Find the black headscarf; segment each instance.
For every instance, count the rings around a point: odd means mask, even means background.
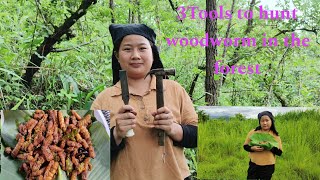
[[[258,114],[259,125],[255,130],[255,131],[263,129],[261,127],[260,121],[263,115],[264,117],[265,115],[269,117],[271,119],[272,123],[271,127],[270,128],[278,137],[278,132],[276,130],[275,126],[274,117],[272,113],[268,111],[264,111]]]
[[[121,70],[121,67],[115,55],[115,54],[119,49],[121,42],[125,36],[133,34],[140,35],[144,37],[150,41],[153,55],[153,63],[151,69],[162,68],[163,68],[163,64],[162,64],[157,46],[155,45],[156,35],[154,31],[150,28],[147,26],[143,24],[111,24],[109,27],[110,34],[111,34],[114,47],[113,49],[112,58],[113,81],[113,84],[116,84],[119,80],[119,70]]]

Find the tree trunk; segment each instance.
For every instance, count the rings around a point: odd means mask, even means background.
[[[190,90],[189,91],[189,95],[192,100],[193,98],[193,94],[196,84],[197,81],[200,75],[200,73],[196,73],[196,74],[191,84]]]
[[[138,23],[140,24],[142,22],[141,19],[141,14],[140,1],[138,0],[136,2],[137,9],[138,13],[137,11],[138,17]]]
[[[131,24],[132,22],[132,16],[133,12],[132,12],[131,8],[129,8],[128,17],[128,24]],[[129,0],[129,4],[133,3],[131,2],[133,1]]]
[[[115,1],[111,0],[109,2],[109,7],[111,10],[111,22],[114,23],[115,23],[114,10],[114,2]]]
[[[209,46],[207,47],[206,48],[206,67],[205,88],[206,94],[205,98],[205,102],[209,105],[217,105],[218,103],[218,97],[219,81],[215,81],[214,78],[214,68],[213,68],[216,61],[217,50],[217,46]],[[217,21],[216,19],[212,20],[208,18],[206,20],[206,32],[208,33],[209,37],[216,38],[217,30]],[[217,5],[216,0],[206,0],[206,9],[208,12],[214,10],[216,10]]]
[[[237,88],[235,84],[236,84],[236,81],[234,75],[232,78],[232,87],[231,102],[232,106],[236,106],[237,104],[238,93],[236,89]]]

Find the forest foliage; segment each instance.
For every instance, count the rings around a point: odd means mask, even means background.
[[[205,34],[206,20],[193,20],[189,18],[179,21],[175,9],[179,6],[199,6],[199,9],[206,9],[206,1],[169,0],[111,0],[107,1],[81,0],[76,1],[66,0],[21,0],[13,1],[5,0],[0,2],[0,109],[88,109],[98,93],[112,85],[111,57],[113,48],[108,28],[111,23],[143,23],[153,28],[158,36],[156,44],[159,48],[161,58],[166,68],[176,68],[176,76],[172,78],[177,81],[185,88],[192,98],[195,105],[206,105],[204,96],[211,93],[205,91],[205,83],[206,69],[214,67],[206,67],[206,53],[204,47],[192,47],[168,46],[166,38],[198,37],[203,38]],[[264,32],[270,37],[284,38],[294,32],[301,38],[308,37],[311,41],[309,47],[289,48],[283,46],[273,47],[227,47],[221,46],[217,47],[216,59],[232,64],[236,58],[236,65],[261,64],[261,74],[243,75],[236,74],[227,76],[219,75],[213,76],[220,86],[215,90],[219,97],[215,105],[228,106],[320,106],[320,92],[319,88],[320,70],[319,38],[320,16],[320,2],[316,0],[284,0],[278,3],[277,7],[283,9],[289,9],[291,1],[300,12],[297,20],[282,21],[278,20],[261,20],[257,17],[253,18],[251,30],[246,35],[245,31],[248,27],[248,21],[234,18],[230,20],[217,20],[217,37],[222,38],[227,36],[231,38],[240,37],[261,37]],[[42,43],[56,31],[80,6],[84,2],[93,2],[82,17],[54,44],[49,54],[45,56],[36,52]],[[248,10],[252,1],[255,13],[259,5],[259,1],[240,0],[236,1],[214,0],[218,6],[222,6],[226,9],[231,9],[233,1],[235,10],[241,9]],[[189,149],[185,152],[193,176],[205,172],[196,164],[196,149]],[[28,68],[34,68],[38,70],[34,75],[30,85],[25,85],[23,78]],[[41,66],[35,67],[29,66],[33,54],[42,60]],[[218,165],[211,163],[208,168]],[[296,165],[297,170],[305,171]],[[228,151],[231,147],[224,146]],[[234,162],[235,158],[228,161]],[[307,161],[304,166],[308,167]]]
[[[37,47],[60,26],[77,10],[83,1],[38,0],[32,1],[20,0],[18,1],[0,1],[0,109],[87,109],[97,94],[105,88],[112,85],[111,61],[112,47],[111,38],[108,31],[108,27],[112,22],[119,23],[144,23],[153,28],[157,34],[157,42],[162,60],[167,68],[176,68],[177,74],[174,79],[183,85],[192,97],[196,105],[205,105],[205,69],[214,67],[205,67],[206,62],[205,49],[201,47],[191,47],[167,46],[166,38],[196,37],[201,38],[205,35],[205,20],[185,18],[182,22],[177,19],[177,13],[172,8],[170,1],[163,0],[151,1],[128,0],[110,1],[98,1],[89,7],[86,14],[79,19],[53,47],[51,52],[45,56],[36,53]],[[217,105],[230,106],[319,106],[320,100],[319,82],[320,74],[319,68],[320,63],[319,42],[320,13],[318,11],[320,2],[316,0],[308,1],[301,1],[293,0],[293,3],[301,13],[298,19],[285,21],[275,20],[264,21],[257,17],[253,18],[252,30],[245,36],[261,38],[264,32],[270,37],[276,36],[280,39],[290,35],[293,30],[301,39],[307,37],[311,40],[309,47],[289,48],[283,46],[271,47],[243,47],[242,48],[218,46],[216,59],[221,59],[225,63],[232,63],[235,52],[238,58],[237,65],[261,64],[261,74],[243,75],[237,74],[224,76],[215,74],[215,80],[220,80],[220,86],[217,92],[219,96]],[[30,86],[25,86],[22,79],[28,67],[32,53],[43,59],[34,76]],[[247,26],[248,21],[232,18],[229,38],[244,37],[244,31]],[[206,2],[198,0],[194,1],[176,0],[171,4],[176,8],[181,5],[188,6],[199,6],[199,9],[206,9]],[[217,37],[225,37],[229,20],[217,20]],[[250,1],[240,0],[234,3],[234,10],[249,8]],[[231,2],[222,0],[216,3],[226,9],[231,9]],[[289,9],[289,1],[283,1],[277,6],[283,9]],[[260,2],[255,2],[254,9],[256,12]]]

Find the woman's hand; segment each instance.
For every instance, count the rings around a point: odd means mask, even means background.
[[[174,122],[174,117],[172,111],[166,107],[162,107],[157,110],[157,111],[152,113],[152,116],[154,116],[154,125],[156,129],[160,129],[165,131],[166,134],[170,136],[173,140],[177,141],[181,141],[183,137],[183,132],[182,128],[179,124],[175,123]]]
[[[119,109],[118,114],[115,115],[116,127],[115,125],[114,137],[117,145],[119,145],[121,143],[122,139],[126,137],[126,134],[129,130],[134,128],[136,123],[136,117],[137,113],[134,110],[132,106],[128,105],[124,105]]]
[[[259,146],[252,146],[251,149],[252,150],[256,152],[260,152],[264,150],[264,148]]]

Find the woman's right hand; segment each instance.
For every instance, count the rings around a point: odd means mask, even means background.
[[[126,135],[129,130],[134,128],[136,123],[136,116],[137,114],[131,105],[125,105],[121,107],[118,112],[115,116],[116,126],[115,125],[114,137],[117,145],[119,145],[121,143],[122,139],[126,137]]]
[[[260,152],[264,150],[264,148],[259,146],[252,146],[251,149],[252,150],[256,152]]]

